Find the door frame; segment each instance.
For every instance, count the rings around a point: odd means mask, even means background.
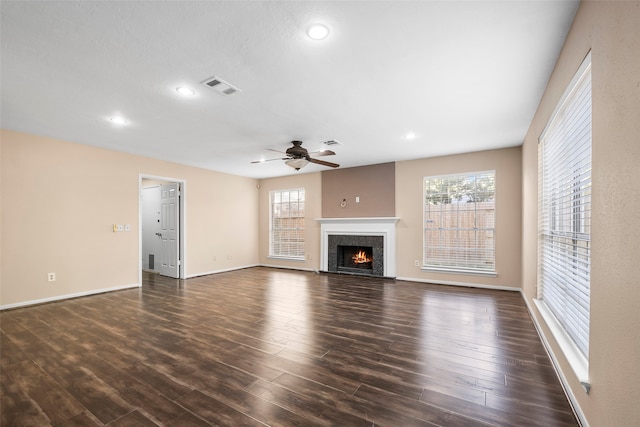
[[[139,173],[138,194],[139,194],[138,207],[138,281],[140,286],[142,286],[142,226],[143,202],[142,204],[143,190],[142,183],[143,179],[148,179],[180,184],[179,211],[179,258],[180,262],[179,269],[179,278],[183,280],[186,276],[186,197],[187,193],[186,188],[186,181],[181,179],[154,175]]]

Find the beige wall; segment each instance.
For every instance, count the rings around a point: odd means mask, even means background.
[[[259,239],[260,245],[259,256],[260,264],[284,268],[319,270],[320,254],[320,225],[315,219],[321,217],[321,209],[322,185],[321,172],[303,174],[297,173],[283,177],[260,180],[259,225],[260,235]],[[270,207],[269,192],[276,190],[298,189],[305,188],[305,250],[306,260],[302,261],[294,260],[285,260],[274,258],[269,258],[269,229]]]
[[[322,218],[395,217],[395,162],[374,165],[323,171],[322,176]],[[345,207],[341,205],[343,200],[347,203]],[[360,202],[356,202],[357,196]]]
[[[3,130],[1,134],[1,184],[2,214],[1,221],[2,249],[0,295],[0,307],[135,285],[139,278],[138,190],[140,174],[186,180],[186,272],[188,276],[258,264],[258,193],[255,180],[52,139]],[[113,233],[112,223],[132,224],[132,232]],[[56,282],[47,282],[48,272],[56,272]]]
[[[495,287],[520,288],[521,269],[521,149],[516,147],[504,149],[400,162],[396,163],[396,214],[400,219],[397,226],[397,263],[397,277],[405,279],[457,284],[471,284]],[[415,260],[422,261],[423,177],[429,176],[481,171],[496,170],[496,265],[497,277],[477,276],[426,272],[415,266]]]
[[[640,208],[640,33],[640,2],[586,2],[581,4],[554,71],[525,140],[523,148],[523,289],[533,313],[549,342],[582,412],[591,426],[637,426],[640,418],[640,288],[638,269],[640,250],[640,236],[637,219]],[[590,48],[592,53],[593,126],[592,219],[591,309],[589,376],[592,386],[589,396],[583,391],[531,300],[536,296],[537,218],[537,140],[567,85]]]
[[[523,288],[529,307],[551,347],[580,410],[591,426],[633,426],[640,418],[640,289],[636,265],[640,251],[640,234],[635,220],[640,209],[640,56],[640,1],[582,2],[548,86],[526,136],[523,147],[396,163],[395,215],[401,218],[398,224],[398,277],[428,281],[467,283]],[[138,177],[140,173],[182,179],[187,181],[187,275],[200,274],[259,263],[292,268],[319,268],[319,224],[313,219],[322,216],[322,179],[320,173],[294,175],[280,178],[258,181],[49,139],[3,131],[0,143],[1,266],[0,305],[4,305],[133,284],[138,281]],[[588,51],[592,49],[593,77],[593,234],[591,284],[590,395],[584,393],[533,304],[537,278],[537,140],[569,81]],[[497,170],[497,277],[442,275],[421,272],[413,263],[422,255],[422,176],[485,170]],[[268,259],[268,194],[269,190],[305,187],[307,199],[307,260],[301,263]],[[110,225],[115,222],[134,224],[132,233],[112,233]],[[58,282],[46,282],[46,273],[56,271]]]

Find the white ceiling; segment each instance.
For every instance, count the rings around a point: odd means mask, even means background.
[[[321,158],[348,167],[521,145],[574,16],[578,1],[566,1],[311,1],[1,1],[1,126],[10,129],[256,178],[288,175],[296,172],[281,161],[251,164],[254,159],[279,157],[266,149],[285,150],[293,139],[302,140],[310,152],[320,148],[323,141],[335,139],[342,144],[332,148],[337,155]],[[215,75],[242,89],[241,93],[224,97],[199,83]],[[332,31],[327,39],[317,42],[306,37],[306,28],[313,23],[325,23]],[[198,92],[191,98],[180,97],[175,90],[180,85],[190,86]],[[119,127],[107,120],[114,115],[124,115],[129,124]],[[310,164],[299,173],[327,170],[322,166]],[[404,138],[409,131],[417,135],[412,141]]]

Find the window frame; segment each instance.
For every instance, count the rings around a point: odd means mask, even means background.
[[[496,170],[486,170],[484,171],[478,171],[443,175],[427,176],[423,177],[422,205],[423,213],[423,230],[422,261],[421,270],[431,272],[448,273],[470,275],[497,276],[496,265],[496,218],[497,214],[496,191]],[[491,227],[477,227],[478,223],[478,202],[469,202],[474,204],[474,210],[473,221],[475,226],[471,228],[467,228],[459,227],[450,229],[450,231],[457,232],[463,232],[474,231],[477,239],[479,230],[492,234],[492,244],[490,252],[492,255],[490,268],[483,268],[460,265],[454,265],[453,261],[450,265],[436,265],[433,261],[429,262],[427,239],[427,235],[430,230],[427,226],[428,221],[427,214],[428,208],[427,180],[450,179],[460,179],[465,180],[476,179],[481,176],[485,177],[490,174],[493,181],[493,189],[491,201],[493,201],[492,214],[493,222]],[[468,250],[478,250],[479,245]],[[452,246],[440,246],[445,249]],[[446,257],[442,257],[441,260],[446,260]],[[451,260],[456,259],[456,257],[452,257]]]
[[[590,290],[591,240],[590,208],[592,201],[591,181],[592,177],[592,112],[591,53],[589,52],[578,69],[559,101],[539,139],[538,156],[538,254],[537,297],[534,302],[585,391],[589,392]],[[546,142],[557,137],[553,132],[561,127],[572,130],[570,138],[564,133],[560,142]],[[550,165],[544,150],[557,152],[555,163]],[[570,250],[562,251],[562,239],[571,241]],[[581,126],[584,121],[585,126],[576,134],[570,126]],[[560,186],[553,194],[549,184]],[[580,105],[587,112],[577,115]],[[564,202],[555,194],[564,194]],[[564,169],[557,165],[564,161]],[[556,180],[548,179],[552,173]],[[580,104],[581,99],[588,101]]]
[[[294,188],[292,189],[273,190],[269,191],[269,253],[268,258],[301,261],[306,260],[305,241],[305,216],[306,194],[304,188]],[[296,216],[278,217],[282,219],[293,218],[298,220],[297,228],[276,228],[274,218],[274,201],[277,193],[282,198],[285,193],[290,200],[291,193],[297,193],[298,201],[298,205],[296,211],[298,215]],[[282,250],[282,242],[275,242],[275,235],[278,230],[284,231],[285,233],[290,232],[299,233],[301,236],[296,244],[292,247],[291,242],[285,244],[290,249],[282,251],[275,251],[279,245]],[[294,246],[298,246],[300,250],[296,251],[291,250]],[[300,195],[302,195],[302,209],[300,209]],[[289,212],[291,212],[291,201],[289,200]],[[299,215],[300,211],[303,215]]]

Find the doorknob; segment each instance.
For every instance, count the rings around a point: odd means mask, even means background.
[[[161,233],[157,233],[156,231],[155,235],[159,237],[162,237],[162,234]]]

